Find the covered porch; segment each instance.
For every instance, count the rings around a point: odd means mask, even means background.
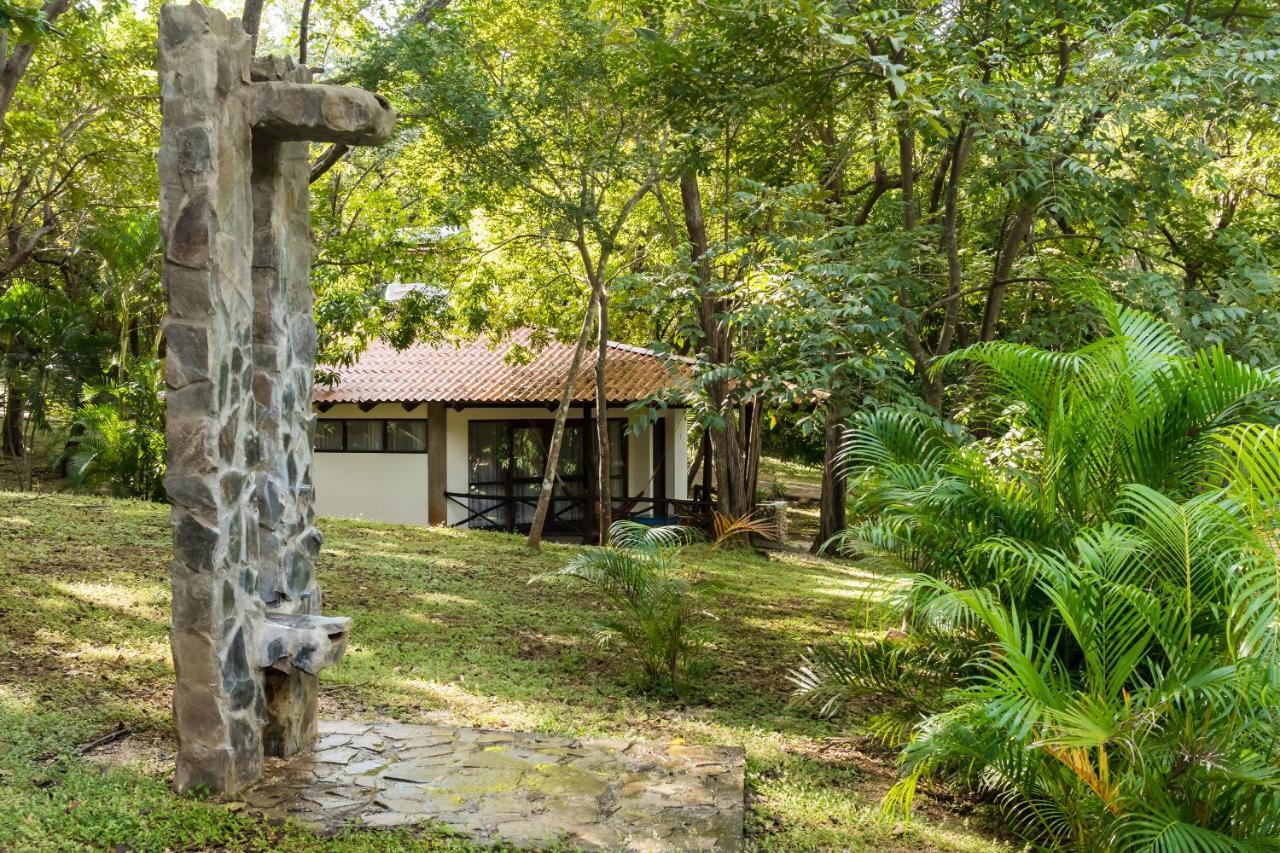
[[[333,516],[527,533],[536,510],[558,405],[548,400],[562,384],[567,348],[553,343],[524,365],[508,365],[500,352],[474,344],[463,347],[416,347],[399,353],[379,344],[343,373],[336,388],[316,390],[315,467],[318,512]],[[640,403],[679,378],[664,359],[648,350],[617,344],[608,371],[612,515],[663,523],[679,519],[687,509],[687,430],[684,408],[646,409]],[[584,375],[569,410],[545,534],[591,541],[599,535],[596,508],[599,493],[594,388],[590,376]]]

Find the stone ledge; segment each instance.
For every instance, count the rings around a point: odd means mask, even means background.
[[[344,655],[352,621],[350,617],[333,617],[275,612],[268,611],[262,626],[257,664],[262,669],[272,668],[288,674],[296,669],[312,675],[339,662]]]
[[[281,141],[308,141],[341,143],[351,145],[378,145],[390,138],[395,122],[395,114],[385,98],[364,90],[334,85],[288,82],[253,82],[254,100],[252,123],[254,135]]]

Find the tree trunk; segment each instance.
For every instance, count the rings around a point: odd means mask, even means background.
[[[697,449],[692,463],[687,473],[686,488],[686,493],[692,495],[698,479],[699,472],[704,461],[704,443],[699,441]]]
[[[264,4],[264,0],[245,0],[242,12],[241,23],[244,30],[251,37],[256,48],[257,37],[260,27],[261,17]]]
[[[299,65],[305,66],[307,61],[308,44],[309,36],[309,22],[312,0],[303,0],[300,17],[299,30],[298,61]]]
[[[38,44],[37,40],[20,42],[8,57],[0,56],[4,63],[0,70],[0,127],[4,124],[7,113],[17,89],[26,73]],[[70,5],[70,0],[47,0],[41,8],[47,24],[52,25],[57,19]]]
[[[712,290],[709,244],[696,172],[685,170],[680,177],[681,195],[687,230],[701,294],[699,305],[699,321],[704,334],[706,357],[712,365],[729,365],[732,359],[732,341],[720,318],[725,308]],[[707,393],[720,423],[706,425],[711,436],[713,465],[716,481],[718,510],[736,519],[750,512],[750,501],[746,492],[743,452],[739,439],[735,405],[731,402],[727,380],[717,379],[707,383]]]
[[[1004,296],[1014,264],[1029,233],[1037,207],[1036,201],[1027,201],[1020,206],[999,249],[985,306],[980,335],[980,340],[987,342],[994,340],[1000,316]]]
[[[19,458],[24,455],[24,442],[22,424],[22,415],[24,404],[21,392],[14,384],[12,375],[7,383],[5,407],[3,420],[0,424],[0,455],[9,456]]]
[[[601,283],[597,290],[597,302],[599,321],[598,349],[595,367],[598,486],[597,501],[597,532],[599,544],[607,544],[612,521],[611,464],[612,459],[609,434],[606,371],[609,327],[608,318],[608,292]]]
[[[748,425],[745,431],[745,440],[746,454],[744,466],[744,476],[749,504],[748,510],[755,509],[758,486],[758,478],[762,439],[760,400],[758,396],[744,407],[744,416]]]
[[[820,503],[820,524],[818,533],[810,549],[813,554],[822,554],[828,550],[828,542],[837,533],[846,527],[846,516],[847,484],[837,460],[843,436],[843,425],[838,408],[833,403],[827,410]]]
[[[558,467],[558,461],[573,392],[579,373],[583,356],[590,338],[596,306],[596,294],[593,290],[585,310],[582,325],[565,380],[548,449],[542,485],[527,541],[530,547],[536,550],[540,549],[543,529],[550,504]]]

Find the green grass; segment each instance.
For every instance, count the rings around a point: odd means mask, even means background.
[[[600,648],[590,639],[590,615],[605,606],[573,582],[529,584],[530,576],[562,566],[576,546],[548,545],[536,556],[515,536],[336,521],[324,523],[327,538],[319,569],[328,612],[355,617],[354,635],[346,659],[322,678],[322,715],[508,727],[574,735],[624,736],[744,745],[748,753],[748,844],[757,849],[981,850],[998,845],[937,804],[929,804],[910,826],[896,827],[879,816],[878,799],[892,779],[892,760],[857,737],[856,721],[825,722],[787,706],[786,672],[808,643],[844,633],[880,579],[850,566],[800,555],[690,550],[712,581],[708,607],[717,617],[712,672],[694,695],[678,702],[642,695],[633,686],[633,672],[621,650]],[[365,832],[325,839],[199,798],[174,796],[166,785],[174,748],[169,708],[172,674],[167,648],[169,528],[164,506],[76,496],[0,493],[0,849],[277,849],[426,849],[466,847],[463,841],[425,832]],[[134,730],[129,738],[82,759],[75,749],[120,723]]]
[[[758,477],[759,490],[768,495],[776,484],[789,495],[802,497],[806,499],[815,499],[820,494],[822,475],[821,466],[812,465],[802,462],[767,456],[761,456]]]

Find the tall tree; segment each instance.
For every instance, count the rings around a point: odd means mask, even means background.
[[[619,251],[634,213],[645,200],[659,168],[662,147],[652,107],[630,91],[631,68],[614,22],[581,0],[548,0],[532,5],[499,0],[455,4],[436,10],[431,28],[410,26],[374,48],[358,72],[366,78],[396,81],[389,94],[420,129],[413,142],[417,156],[446,162],[457,193],[440,212],[445,224],[465,225],[474,254],[458,263],[452,297],[468,330],[500,334],[516,326],[531,325],[568,337],[575,315],[564,306],[585,304],[605,335],[597,352],[597,373],[603,373],[607,356],[609,283],[632,266],[636,255]],[[610,467],[607,422],[596,433],[601,478]],[[546,459],[547,477],[554,480],[562,422],[560,417]],[[538,512],[529,539],[535,546],[541,535]],[[602,492],[608,500],[608,481],[601,479]]]

